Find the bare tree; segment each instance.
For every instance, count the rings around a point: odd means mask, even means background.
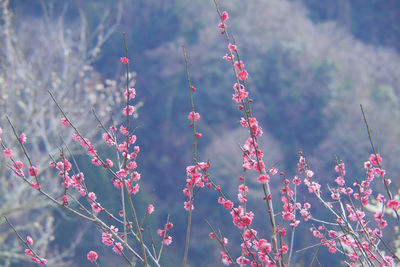
[[[52,194],[61,196],[59,180],[46,171],[50,159],[49,154],[56,158],[60,153],[59,147],[68,146],[74,154],[74,148],[70,129],[63,129],[70,132],[67,139],[61,139],[59,132],[61,118],[47,91],[52,92],[62,106],[69,111],[68,115],[89,139],[96,140],[96,121],[87,119],[91,112],[91,106],[103,120],[111,119],[112,107],[123,99],[116,89],[119,85],[118,81],[110,80],[103,81],[91,65],[98,55],[102,46],[119,24],[122,12],[122,6],[118,4],[116,12],[106,11],[100,20],[96,29],[89,29],[84,11],[78,8],[80,21],[66,21],[68,6],[64,5],[59,14],[54,15],[52,4],[41,1],[43,16],[39,18],[16,17],[9,6],[10,0],[0,0],[1,13],[0,18],[0,126],[4,128],[8,126],[6,115],[10,117],[18,135],[26,131],[27,137],[27,149],[36,153],[34,165],[38,167],[42,183]],[[70,250],[59,253],[50,250],[49,244],[54,238],[54,221],[49,204],[26,184],[15,178],[2,158],[0,164],[0,217],[7,216],[15,219],[19,231],[29,230],[35,237],[43,252],[55,255],[52,260],[57,261],[57,266],[62,266],[60,259],[71,255]],[[2,219],[0,223],[0,262],[2,266],[8,266],[12,260],[30,260],[24,254]],[[2,136],[4,140],[18,142],[10,130]],[[23,159],[23,151],[13,150],[14,156]],[[13,147],[11,142],[6,146]],[[64,259],[63,264],[69,264]]]

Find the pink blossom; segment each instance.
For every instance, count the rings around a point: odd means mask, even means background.
[[[172,229],[173,227],[173,223],[172,222],[168,222],[165,226],[165,229],[168,230]]]
[[[163,244],[168,246],[169,245],[172,243],[172,237],[168,235],[165,235],[163,239],[163,243],[162,241]]]
[[[340,186],[344,186],[345,182],[345,181],[342,176],[338,176],[334,181]]]
[[[129,173],[128,170],[122,169],[116,172],[118,176],[122,178],[126,178]]]
[[[253,242],[255,246],[256,249],[265,253],[266,251],[266,253],[270,253],[272,249],[272,248],[271,244],[267,242],[268,241],[264,239],[260,239],[259,241],[254,240]]]
[[[122,253],[123,247],[120,242],[117,242],[113,247],[113,251],[118,254],[121,255]]]
[[[128,169],[135,170],[137,167],[137,163],[134,161],[130,161],[127,166]]]
[[[263,161],[259,161],[259,162],[254,164],[253,166],[256,171],[260,172],[264,170],[265,169],[265,165]],[[269,177],[268,174],[267,176]]]
[[[113,239],[111,234],[104,232],[102,234],[102,243],[109,246],[113,245],[114,241],[114,239]]]
[[[41,188],[39,184],[33,183],[31,183],[30,186],[35,189],[39,190]]]
[[[236,53],[237,51],[237,46],[230,43],[229,42],[228,48],[232,53]]]
[[[351,260],[356,261],[357,261],[359,257],[358,256],[356,253],[357,252],[352,251],[347,255],[349,256]]]
[[[332,230],[328,230],[330,231],[328,233],[329,237],[333,238],[337,237],[337,232]]]
[[[30,245],[32,246],[34,242],[33,241],[32,237],[28,236],[27,236],[26,240],[27,238],[26,242]]]
[[[98,256],[97,252],[93,251],[90,251],[87,255],[87,259],[92,262],[93,262],[97,261],[98,257]]]
[[[60,122],[65,126],[69,126],[70,125],[69,121],[65,118],[64,117],[60,119]]]
[[[130,145],[135,143],[137,139],[136,135],[133,135],[130,137],[129,138],[128,142]]]
[[[134,171],[132,175],[131,176],[133,181],[139,181],[141,178],[140,172],[139,174],[137,171]]]
[[[237,60],[234,64],[234,66],[237,70],[241,70],[244,69],[245,66],[242,61],[238,62]]]
[[[272,175],[276,175],[278,173],[278,169],[274,167],[272,168],[270,168],[268,172]]]
[[[154,206],[152,204],[149,204],[148,208],[147,206],[147,212],[148,214],[152,214],[154,211]]]
[[[63,205],[67,206],[68,204],[68,199],[66,195],[62,195],[64,196],[60,199],[63,201]]]
[[[16,161],[13,165],[14,169],[14,173],[19,176],[22,177],[24,176],[24,174],[22,170],[23,166],[23,163],[20,161]]]
[[[390,208],[394,210],[397,210],[399,206],[399,201],[395,199],[391,199],[393,200],[389,200],[387,203],[388,208]]]
[[[380,165],[382,163],[382,159],[380,155],[381,154],[371,154],[369,158],[369,162],[370,160],[371,164],[376,165]]]
[[[26,143],[27,139],[26,135],[23,133],[22,132],[19,138],[20,143],[22,144]]]
[[[227,28],[227,25],[223,24],[224,23],[219,23],[218,26],[219,29],[221,29],[221,34],[224,34]]]
[[[238,72],[238,78],[242,81],[246,80],[248,77],[248,72],[245,70],[241,70],[243,71]]]
[[[241,193],[245,194],[248,193],[248,187],[243,184],[240,184],[238,187],[238,191]]]
[[[233,202],[229,200],[228,200],[223,203],[225,204],[223,204],[225,209],[230,210],[231,210],[233,206]]]
[[[10,148],[6,148],[8,149],[3,150],[3,152],[6,158],[7,157],[9,159],[11,159],[13,156],[12,150]]]
[[[132,187],[133,186],[128,187],[128,192],[131,194],[136,194],[138,193],[140,188],[139,184],[136,184],[136,185]]]
[[[97,197],[95,193],[93,192],[89,192],[88,194],[89,200],[90,202],[98,200],[97,199]]]
[[[216,235],[212,232],[209,233],[209,238],[211,239],[215,239],[216,237]]]
[[[238,91],[234,94],[233,95],[232,100],[239,104],[240,103],[245,99],[248,97],[248,92],[247,92],[243,90],[240,90]]]
[[[313,171],[309,170],[307,170],[306,169],[305,174],[307,178],[311,178],[314,174]]]
[[[46,266],[44,265],[47,264],[47,260],[43,258],[40,259],[36,257],[32,257],[31,260],[32,261],[38,263],[42,266]]]
[[[129,59],[125,57],[121,57],[120,59],[121,63],[126,64],[128,64],[130,60]]]
[[[227,54],[222,58],[225,59],[227,61],[232,61],[234,59],[234,55],[228,54]]]
[[[283,243],[282,246],[282,248],[278,251],[282,254],[284,254],[288,252],[289,248],[287,244]]]
[[[24,254],[25,252],[25,255],[29,256],[33,256],[34,255],[32,251],[29,249],[25,249]]]
[[[201,114],[197,113],[190,112],[188,116],[188,119],[192,121],[195,120],[193,121],[198,121],[200,119],[200,115]],[[194,113],[194,117],[193,115]]]
[[[223,264],[226,265],[226,266],[231,264],[232,262],[228,256],[225,252],[221,252],[220,255],[221,253],[221,259]]]
[[[252,239],[256,237],[257,235],[257,231],[252,229],[248,230],[246,230],[244,236],[248,239]]]
[[[37,176],[38,174],[38,169],[36,167],[32,166],[30,166],[29,168],[29,172],[28,170],[30,176]]]
[[[236,263],[240,265],[241,266],[246,266],[250,261],[250,260],[243,256],[241,256],[236,259]]]
[[[238,197],[239,202],[243,203],[247,202],[246,195],[245,195],[241,193],[240,194],[239,192]]]
[[[106,159],[106,163],[109,168],[112,168],[113,167],[113,163],[112,160],[108,159]]]
[[[106,133],[102,133],[104,134],[102,136],[104,140],[107,145],[111,146],[115,145],[115,143],[110,134]]]
[[[288,211],[284,211],[286,212],[283,212],[282,216],[284,220],[286,220],[290,221],[294,219],[295,217],[296,216],[292,213]]]
[[[98,157],[94,157],[91,161],[93,165],[98,166],[100,166],[102,164]]]
[[[261,174],[257,179],[259,183],[264,184],[266,184],[270,179],[269,175],[265,174]]]
[[[299,178],[297,175],[293,178],[292,183],[295,184],[297,186],[301,184],[301,179],[299,179]]]
[[[136,96],[136,92],[135,88],[130,88],[128,89],[128,93],[126,91],[125,90],[124,95],[126,99],[128,96],[128,94],[129,93],[129,100],[132,99],[134,99]]]
[[[125,127],[121,125],[120,127],[120,131],[123,135],[128,136],[129,134],[129,132],[126,127]]]
[[[134,106],[130,105],[129,104],[127,108],[126,106],[123,110],[123,114],[126,115],[133,115],[134,111],[135,111]]]
[[[96,213],[98,213],[102,211],[103,209],[98,205],[94,202],[91,204],[92,210]]]
[[[229,18],[228,12],[224,11],[223,11],[221,15],[221,20],[224,22],[228,20]]]
[[[97,152],[92,145],[87,151],[86,151],[88,155],[93,156],[96,160],[94,161],[97,161],[96,164],[92,162],[94,165],[98,165],[99,167],[101,165],[101,161],[99,160],[98,160],[97,156]]]
[[[385,197],[381,194],[379,192],[376,198],[379,203],[382,203],[386,201]]]
[[[157,232],[159,236],[164,236],[165,234],[165,230],[159,229],[158,228]]]
[[[184,209],[187,211],[189,211],[190,207],[192,211],[194,208],[193,202],[191,205],[189,201],[185,201],[184,204]]]

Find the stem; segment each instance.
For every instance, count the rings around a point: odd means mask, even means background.
[[[135,226],[137,230],[137,234],[139,238],[139,242],[142,250],[143,256],[144,266],[149,266],[147,260],[146,253],[140,227],[139,224],[133,202],[130,196],[127,188],[125,179],[123,179],[123,186],[127,196],[135,224]],[[129,116],[129,108],[128,110],[129,104],[129,65],[127,62],[126,67],[126,91],[127,95],[126,100],[126,128],[129,132],[129,121],[130,123]],[[125,51],[125,57],[128,58],[128,49],[127,47],[125,33],[123,33],[123,39]],[[125,169],[127,164],[128,150],[127,150],[124,157],[123,162],[122,169]],[[129,138],[129,133],[126,137],[126,142],[128,148]],[[126,226],[124,226],[124,231],[126,231]],[[125,212],[124,214],[124,219],[125,217]]]
[[[377,159],[377,154],[373,141],[370,131],[370,130],[366,117],[362,104],[360,104],[360,106],[363,117],[367,130],[368,136],[373,152]],[[387,179],[382,174],[383,183],[386,190],[386,192],[390,200],[394,199],[393,198],[392,194],[389,188],[387,183]],[[397,211],[398,210],[394,210],[395,213],[397,218],[398,222],[400,222],[400,217]],[[381,170],[382,168],[382,167],[378,160],[377,161],[378,166]]]
[[[192,122],[194,138],[194,144],[193,142],[194,150],[194,157],[193,155],[194,164],[197,164],[197,143],[196,128],[195,115],[192,88],[189,72],[188,66],[188,62],[185,48],[182,44],[182,47],[185,63],[186,76],[187,78],[190,97],[191,106],[192,114]],[[183,263],[183,267],[187,267],[187,260],[190,240],[190,236],[192,217],[192,207],[194,198],[192,197],[193,195],[193,185],[190,189],[189,200],[189,206],[188,223],[187,227],[185,245],[185,249]]]
[[[23,244],[24,242],[24,244],[34,255],[44,266],[48,266],[47,265],[41,258],[32,248],[27,241],[24,240],[20,235],[15,228],[9,221],[7,217],[4,217],[4,218],[6,222],[12,229],[18,237]]]
[[[274,211],[272,199],[270,199],[271,194],[271,190],[268,182],[267,184],[263,184],[264,195],[266,199],[268,212],[269,216],[269,220],[272,228],[272,234],[271,238],[272,246],[275,255],[278,255],[278,246],[276,234],[276,224],[274,216]],[[249,126],[250,134],[255,151],[257,162],[259,169],[260,174],[266,174],[265,169],[261,171],[260,164],[260,160],[258,156],[258,148],[257,141],[255,136],[252,132],[249,121],[249,115],[252,116],[251,111],[251,107],[249,97],[247,97],[246,102],[242,100],[243,109],[246,120]],[[237,84],[240,86],[240,83],[237,72],[234,66],[234,59],[232,61],[232,65]],[[225,25],[225,24],[221,17],[221,13],[217,4],[216,0],[214,2],[218,14],[222,24]],[[228,42],[230,42],[230,38],[228,34],[226,27],[224,30],[224,34]],[[282,266],[282,261],[278,259],[277,264],[278,267]],[[246,83],[243,81],[243,85],[246,91],[247,91]],[[233,59],[233,55],[231,50],[229,50],[230,55]],[[236,55],[238,56],[238,51],[236,51]]]

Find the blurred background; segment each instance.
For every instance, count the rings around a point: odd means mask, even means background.
[[[120,118],[123,67],[118,60],[124,53],[122,33],[126,33],[132,75],[137,93],[136,103],[140,103],[135,122],[141,152],[138,159],[139,171],[142,175],[141,194],[135,197],[136,203],[144,209],[149,201],[155,202],[156,211],[149,221],[154,231],[164,224],[168,214],[175,226],[172,231],[173,243],[165,250],[163,266],[178,266],[182,263],[187,216],[183,208],[186,166],[192,163],[192,134],[187,117],[190,105],[181,46],[186,45],[192,82],[197,89],[195,96],[196,109],[202,116],[197,127],[204,134],[199,143],[199,160],[212,162],[211,174],[232,199],[236,199],[239,178],[242,174],[240,145],[246,140],[246,132],[238,123],[242,115],[232,101],[232,86],[234,81],[230,65],[221,58],[226,52],[226,44],[217,27],[219,20],[213,1],[197,0],[185,1],[179,0],[113,1],[1,0],[0,28],[0,126],[9,131],[5,116],[9,116],[17,128],[28,135],[28,143],[48,189],[55,195],[61,195],[58,178],[46,168],[50,154],[57,154],[61,145],[70,144],[81,168],[85,171],[87,185],[109,209],[119,211],[119,198],[105,172],[92,168],[89,159],[71,143],[70,132],[59,124],[60,115],[46,91],[50,89],[85,135],[99,141],[95,118],[89,109],[94,108],[106,123]],[[265,132],[261,141],[267,166],[273,165],[291,177],[295,174],[299,150],[303,151],[317,179],[324,186],[336,177],[333,169],[337,158],[345,162],[348,180],[352,182],[364,178],[363,162],[367,160],[371,149],[360,109],[363,103],[377,149],[384,159],[384,166],[393,182],[393,190],[400,186],[397,176],[399,172],[400,105],[400,2],[395,0],[380,1],[376,0],[254,0],[250,1],[220,0],[221,9],[229,12],[228,30],[235,39],[249,75],[248,87],[254,101],[254,112]],[[101,233],[85,222],[59,209],[52,209],[46,201],[12,176],[3,157],[0,161],[0,216],[7,215],[22,233],[29,233],[40,242],[40,251],[56,266],[90,266],[85,254],[90,250],[96,250],[101,254],[99,262],[103,266],[110,266],[121,259],[101,243]],[[217,242],[208,239],[209,229],[204,220],[208,220],[231,240],[232,251],[238,255],[239,234],[231,225],[231,216],[216,202],[218,195],[211,190],[202,190],[195,201],[191,246],[189,256],[191,266],[221,266]],[[29,258],[23,255],[23,247],[12,235],[8,226],[2,223],[0,227],[0,264],[6,266],[29,266]],[[255,226],[261,236],[268,237],[271,231],[265,224],[266,214],[258,204],[261,200],[260,188],[250,180],[249,208],[256,211]],[[307,226],[298,230],[295,242],[296,250],[318,242],[311,237]],[[321,266],[339,266],[334,256],[323,247],[317,253]],[[314,248],[294,255],[298,266],[308,264]],[[282,182],[278,176],[271,184],[277,196]],[[315,216],[328,216],[320,210],[312,210]],[[102,153],[113,154],[107,147],[98,147]],[[12,146],[12,136],[4,134],[4,138]],[[310,197],[305,192],[303,202]]]

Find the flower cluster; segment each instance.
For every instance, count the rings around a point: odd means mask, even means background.
[[[45,266],[47,264],[47,260],[44,258],[39,258],[31,249],[34,243],[33,239],[29,236],[27,236],[26,243],[28,246],[29,244],[29,249],[25,249],[25,255],[29,256],[31,257],[31,261],[40,264],[41,266]]]

